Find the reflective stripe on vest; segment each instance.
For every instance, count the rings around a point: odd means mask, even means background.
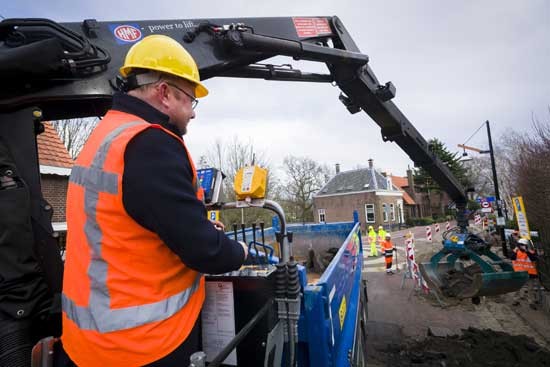
[[[527,254],[517,250],[515,250],[516,254],[516,260],[512,260],[514,271],[526,271],[530,274],[533,275],[537,275],[537,270],[535,264],[529,258]]]
[[[101,144],[89,168],[80,166],[74,166],[71,173],[70,182],[84,187],[84,195],[86,220],[84,231],[91,251],[91,259],[88,271],[88,275],[90,279],[90,293],[88,306],[79,306],[63,293],[62,298],[62,306],[68,318],[77,324],[80,329],[97,331],[102,333],[126,329],[169,318],[184,307],[200,285],[201,274],[199,273],[190,287],[161,301],[148,304],[114,309],[110,308],[110,297],[106,282],[107,276],[107,265],[102,256],[102,246],[101,242],[103,235],[96,219],[97,206],[100,193],[118,194],[119,190],[117,178],[117,174],[103,171],[103,167],[112,141],[126,129],[141,123],[137,121],[124,124],[109,133]]]

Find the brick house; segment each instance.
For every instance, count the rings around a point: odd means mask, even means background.
[[[430,217],[435,214],[441,216],[445,215],[448,207],[449,207],[452,201],[446,193],[442,192],[429,193],[423,192],[419,192],[418,188],[415,184],[412,169],[407,169],[407,177],[392,176],[392,182],[402,190],[404,191],[404,206],[405,218],[411,218]]]
[[[69,178],[74,161],[70,156],[59,136],[51,123],[44,122],[45,131],[37,136],[38,153],[39,159],[41,182],[43,195],[45,199],[53,208],[53,215],[52,222],[54,230],[61,231],[66,230],[66,198]]]
[[[395,176],[391,176],[392,183],[400,189],[403,193],[403,208],[405,221],[409,218],[416,218],[420,216],[421,210],[420,206],[415,200],[416,194],[414,188],[414,182],[412,179],[412,170],[407,171],[408,177]]]
[[[369,167],[350,171],[340,172],[337,165],[336,175],[313,197],[314,218],[316,222],[335,222],[351,220],[353,211],[357,211],[364,230],[367,225],[377,226],[382,225],[386,228],[396,228],[401,224],[405,223],[403,207],[404,199],[404,191],[400,190],[392,181],[392,176],[386,176],[375,169],[371,158],[369,160]]]

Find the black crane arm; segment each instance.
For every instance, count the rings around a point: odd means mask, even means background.
[[[0,23],[0,77],[3,87],[0,91],[0,121],[19,111],[32,107],[41,108],[44,120],[103,115],[110,106],[112,94],[115,90],[118,71],[129,48],[138,40],[150,34],[165,34],[182,43],[197,61],[202,78],[229,77],[260,78],[270,80],[322,82],[334,82],[342,91],[340,99],[352,114],[363,110],[380,126],[383,139],[396,142],[418,166],[425,168],[440,186],[455,201],[461,213],[467,201],[464,188],[430,149],[427,142],[391,100],[395,95],[395,88],[391,82],[381,85],[368,64],[369,58],[360,51],[338,17],[291,17],[285,18],[186,19],[147,21],[123,21],[101,22],[89,19],[79,23],[58,23],[43,19],[6,19]],[[274,56],[287,56],[299,60],[308,60],[325,63],[329,71],[325,74],[303,72],[288,66],[278,66],[258,63]],[[2,129],[2,136],[9,134],[9,129]],[[464,218],[460,217],[458,223],[464,225]]]

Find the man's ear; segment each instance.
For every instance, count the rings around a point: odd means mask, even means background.
[[[165,83],[160,83],[157,88],[157,95],[159,99],[159,101],[163,107],[168,108],[169,106],[169,94],[172,93],[168,87]]]

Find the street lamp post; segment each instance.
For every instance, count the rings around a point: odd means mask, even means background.
[[[497,213],[497,218],[504,218],[503,217],[499,188],[493,147],[489,121],[488,120],[484,123],[486,124],[489,146],[489,150],[482,150],[462,144],[457,145],[465,150],[463,156],[467,156],[466,149],[478,152],[480,154],[490,154],[491,164],[495,194]],[[497,225],[498,233],[501,239],[502,250],[504,256],[508,256],[507,246],[506,246],[504,226],[498,224],[498,219],[497,220]]]
[[[497,218],[503,218],[499,188],[494,153],[491,135],[490,124],[488,120],[486,122],[487,132],[489,144],[489,150],[491,161],[492,170],[494,186],[496,202],[497,214]],[[497,224],[498,233],[501,239],[502,250],[505,257],[507,257],[508,253],[506,244],[504,226]]]

